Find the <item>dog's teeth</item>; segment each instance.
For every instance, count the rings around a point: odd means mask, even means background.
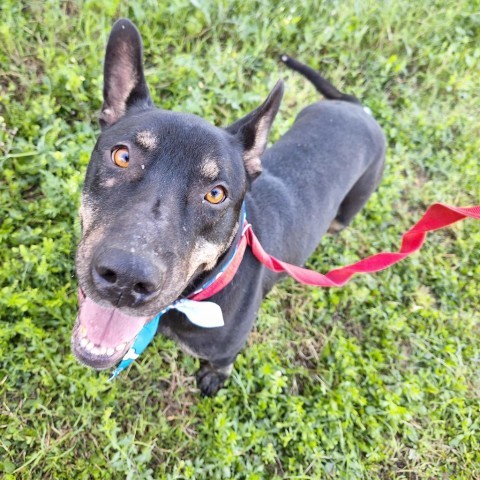
[[[121,351],[125,349],[126,345],[125,343],[122,343],[116,347],[116,351]]]
[[[107,348],[105,347],[100,347],[99,350],[100,355],[105,355],[107,352]]]
[[[93,349],[92,347],[91,353],[94,355],[99,355],[101,351],[101,348],[96,346]]]
[[[80,340],[80,344],[82,348],[85,348],[86,346],[89,342],[87,338],[83,338]]]
[[[106,352],[107,357],[108,356],[112,356],[114,354],[115,350],[114,348],[108,348]]]
[[[87,333],[87,329],[86,327],[82,325],[79,329],[79,333],[81,337],[86,337]]]
[[[86,350],[90,352],[93,350],[94,346],[94,344],[90,341],[86,344],[85,349]]]

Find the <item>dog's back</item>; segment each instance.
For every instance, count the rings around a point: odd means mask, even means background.
[[[337,230],[349,224],[355,215],[364,205],[379,183],[384,166],[385,150],[385,137],[380,127],[368,110],[354,97],[340,92],[313,70],[290,57],[282,56],[283,62],[303,74],[308,73],[307,78],[312,81],[318,90],[330,99],[326,101],[320,101],[306,107],[300,112],[291,128],[262,157],[264,172],[252,186],[251,196],[247,196],[247,209],[250,213],[250,220],[265,246],[272,254],[291,263],[302,264],[314,250],[330,226]],[[281,243],[274,240],[281,237]]]

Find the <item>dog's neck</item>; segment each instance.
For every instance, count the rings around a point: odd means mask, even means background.
[[[187,298],[195,292],[209,284],[217,277],[219,273],[223,271],[233,259],[234,253],[241,239],[243,230],[243,225],[246,217],[245,208],[245,202],[243,202],[239,216],[239,220],[237,223],[237,230],[235,234],[232,233],[233,239],[223,254],[218,259],[213,269],[200,273],[187,287],[182,293],[179,298]]]

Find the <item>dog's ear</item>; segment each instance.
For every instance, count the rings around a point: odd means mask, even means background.
[[[103,91],[104,101],[99,120],[102,128],[111,125],[124,115],[129,108],[134,105],[148,108],[153,106],[143,72],[143,46],[141,36],[134,24],[129,19],[119,19],[115,23],[110,34],[106,50],[104,69],[104,86]]]
[[[256,178],[260,174],[262,170],[261,162],[260,158],[266,147],[269,133],[275,117],[277,113],[283,96],[284,88],[283,80],[279,80],[268,96],[264,103],[244,117],[228,127],[226,130],[237,137],[243,146],[244,150],[244,162],[246,170],[252,179]]]

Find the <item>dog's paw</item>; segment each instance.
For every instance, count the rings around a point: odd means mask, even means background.
[[[231,367],[226,369],[226,368],[217,369],[208,363],[201,364],[201,366],[196,375],[197,386],[200,390],[201,394],[204,396],[212,397],[216,395],[218,391],[222,388],[225,382],[230,376]]]

